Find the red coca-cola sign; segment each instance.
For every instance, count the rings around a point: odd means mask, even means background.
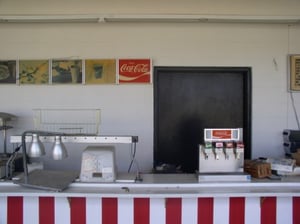
[[[212,137],[215,139],[231,139],[232,135],[232,130],[230,129],[215,129],[217,130],[213,130],[212,133]]]
[[[151,60],[149,59],[119,59],[119,83],[150,83],[151,81]]]

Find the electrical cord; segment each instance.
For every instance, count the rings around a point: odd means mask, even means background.
[[[14,151],[11,155],[6,164],[6,178],[9,179],[11,178],[13,171],[13,163],[17,155],[17,153],[20,149],[23,146],[21,145],[20,145],[16,147]]]
[[[291,102],[292,102],[293,112],[294,112],[297,125],[297,126],[300,131],[300,125],[298,116],[297,111],[295,105],[294,97],[292,92],[290,92]]]
[[[136,148],[136,143],[133,143],[131,146],[130,154],[131,158],[131,161],[128,169],[128,173],[129,173],[131,169],[134,162],[135,162]]]
[[[131,153],[131,161],[128,169],[128,173],[129,173],[133,165],[133,163],[135,163],[137,170],[135,181],[142,181],[142,177],[140,176],[140,172],[139,165],[135,157],[136,155],[136,142],[134,142],[131,146],[130,155]]]

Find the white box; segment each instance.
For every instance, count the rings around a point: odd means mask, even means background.
[[[270,163],[271,165],[271,169],[273,170],[280,171],[293,172],[294,168],[296,164],[296,161],[294,159],[280,158],[267,158],[266,162]]]

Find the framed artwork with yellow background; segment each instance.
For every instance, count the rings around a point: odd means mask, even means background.
[[[49,84],[49,60],[20,60],[19,63],[19,84]]]
[[[289,72],[290,70],[289,83],[289,90],[292,91],[300,91],[300,54],[298,55],[290,55],[289,58],[290,65]]]
[[[85,84],[115,84],[116,82],[116,59],[89,59],[85,60]]]

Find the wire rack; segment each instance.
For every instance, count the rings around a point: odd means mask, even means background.
[[[62,132],[67,134],[71,134],[98,135],[99,133],[101,109],[34,109],[34,126],[36,130],[40,130],[52,132]]]

